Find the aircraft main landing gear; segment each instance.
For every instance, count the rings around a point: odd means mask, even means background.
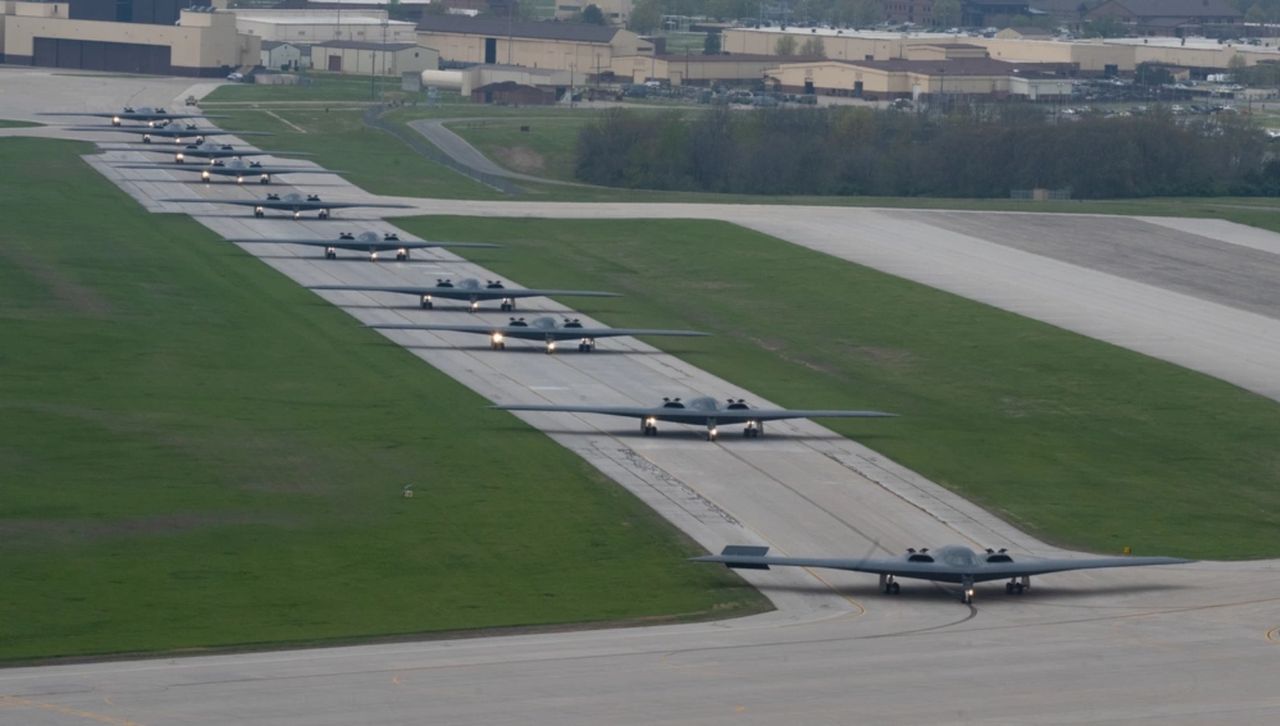
[[[880,585],[883,593],[888,594],[895,595],[900,593],[900,585],[895,579],[893,575],[880,575]]]

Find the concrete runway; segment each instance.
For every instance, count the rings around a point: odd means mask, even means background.
[[[779,607],[771,613],[725,622],[1,670],[0,724],[116,723],[164,724],[635,723],[921,723],[1273,723],[1280,714],[1275,678],[1280,641],[1280,563],[1221,563],[1063,574],[1038,578],[1027,595],[1009,598],[997,584],[979,587],[975,606],[961,606],[951,588],[905,581],[901,596],[880,596],[874,576],[791,569],[747,574]],[[780,554],[858,555],[955,542],[1044,555],[1058,552],[875,452],[806,420],[771,425],[765,438],[747,441],[725,430],[719,443],[705,443],[697,430],[667,424],[659,438],[642,438],[629,420],[567,414],[530,414],[526,419],[618,481],[712,551],[727,543],[768,543]],[[1137,345],[1155,336],[1142,316],[1176,295],[1203,325],[1177,339],[1186,348],[1207,330],[1238,346],[1235,313],[1278,324],[1274,318],[1154,284],[980,237],[972,225],[1022,224],[1033,216],[985,215],[994,222],[974,222],[963,214],[877,210],[682,206],[490,204],[412,200],[432,213],[588,216],[725,216],[802,244],[906,267],[961,289],[983,288],[1017,306],[1040,294],[1037,318],[1099,310],[1107,329]],[[658,396],[704,394],[770,403],[631,338],[601,341],[598,353],[546,355],[520,342],[496,354],[481,336],[392,331],[387,337],[496,402],[652,402]],[[328,263],[314,250],[258,243],[245,248],[300,284],[419,283],[441,276],[496,277],[444,251],[419,252],[410,263],[366,263],[353,254]],[[226,237],[336,236],[339,231],[395,230],[352,209],[327,222],[253,218],[242,210],[191,207],[200,221]],[[90,161],[151,209],[165,196],[258,196],[264,189],[175,183],[167,171],[113,169],[109,164],[143,159],[141,151],[108,151]],[[454,309],[417,310],[408,296],[325,292],[324,296],[363,322],[506,320],[491,307],[475,315]],[[1205,357],[1225,375],[1246,375],[1270,360],[1234,360],[1230,348]],[[1221,254],[1280,245],[1277,236],[1250,230]],[[1152,221],[1072,216],[1079,227],[1104,231],[1113,221],[1160,232]],[[336,198],[368,198],[356,188],[308,187],[299,175],[297,189]],[[1209,239],[1234,236],[1234,225],[1181,228]],[[534,300],[519,311],[568,311],[555,303]],[[52,90],[40,102],[60,101]]]

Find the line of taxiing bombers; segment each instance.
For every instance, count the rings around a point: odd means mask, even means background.
[[[882,592],[892,595],[900,592],[899,578],[959,584],[961,603],[973,604],[975,583],[1007,579],[1005,593],[1018,596],[1030,587],[1030,576],[1074,570],[1177,564],[1191,561],[1172,557],[1031,558],[1018,562],[1004,549],[979,552],[964,546],[913,549],[898,557],[854,559],[770,556],[768,546],[730,545],[719,554],[693,558],[697,562],[718,563],[734,569],[766,570],[779,566],[835,569],[878,574]],[[144,145],[156,139],[172,139],[174,143],[193,142],[174,152],[174,164],[130,164],[120,168],[190,170],[207,183],[215,176],[234,177],[237,184],[256,176],[261,184],[269,184],[273,175],[300,172],[311,174],[340,173],[313,168],[280,166],[244,161],[246,157],[275,154],[208,142],[209,135],[259,135],[198,127],[184,120],[210,117],[203,114],[170,113],[161,108],[126,108],[117,113],[55,114],[106,117],[112,122],[109,126],[75,127],[79,131],[116,131],[141,135]],[[753,408],[740,398],[722,402],[708,396],[689,399],[663,398],[661,404],[650,407],[599,405],[500,405],[493,408],[509,411],[587,413],[638,419],[643,436],[656,436],[658,422],[705,426],[707,441],[717,441],[718,425],[743,425],[744,438],[760,437],[767,421],[801,418],[878,418],[895,416],[880,411],[767,409]],[[560,342],[576,339],[578,352],[593,352],[598,338],[621,336],[704,336],[708,333],[686,330],[607,328],[586,326],[578,318],[511,317],[507,324],[374,324],[375,329],[448,331],[488,335],[492,350],[504,350],[508,339],[540,341],[551,354]],[[482,302],[498,301],[502,312],[514,312],[517,299],[536,297],[615,297],[617,293],[577,290],[508,288],[499,280],[439,279],[431,286],[320,285],[309,288],[316,291],[373,292],[415,296],[422,309],[432,309],[438,300],[462,301],[469,312],[476,312]],[[497,247],[491,244],[403,241],[396,235],[367,231],[358,235],[343,233],[336,239],[295,238],[230,240],[239,243],[293,244],[323,248],[325,259],[336,259],[338,250],[366,252],[374,262],[380,253],[395,250],[397,261],[408,261],[411,250],[438,247]],[[254,217],[263,217],[266,209],[290,211],[297,220],[303,211],[318,211],[320,219],[329,219],[331,209],[350,207],[406,207],[394,204],[324,202],[316,195],[270,194],[263,200],[166,199],[161,201],[230,204],[254,207]],[[209,160],[207,166],[180,166],[191,158]],[[143,126],[125,126],[125,121],[142,122]]]

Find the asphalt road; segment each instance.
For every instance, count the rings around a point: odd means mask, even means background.
[[[879,595],[875,577],[795,569],[747,573],[779,608],[761,616],[712,623],[0,670],[0,723],[29,724],[349,724],[854,723],[1271,723],[1280,715],[1274,674],[1280,646],[1280,562],[1219,563],[1061,574],[1036,579],[1028,595],[1010,598],[998,584],[979,587],[976,605],[960,605],[953,589],[909,581],[897,597]],[[642,438],[628,420],[564,414],[531,414],[526,418],[636,494],[710,550],[727,543],[766,543],[782,554],[857,555],[953,542],[1009,548],[1017,554],[1057,554],[1056,550],[874,452],[805,420],[774,425],[757,441],[729,435],[710,445],[696,430],[667,425],[661,438]],[[846,258],[862,257],[1014,306],[1096,327],[1090,311],[1107,319],[1104,331],[1137,344],[1177,331],[1173,349],[1246,344],[1238,315],[1275,324],[1274,318],[947,229],[947,225],[893,210],[646,206],[642,216],[722,216]],[[664,394],[760,398],[632,339],[602,340],[598,353],[548,355],[514,343],[505,353],[490,352],[483,337],[396,331],[387,337],[496,402],[604,400],[642,404]],[[423,252],[408,263],[322,260],[316,250],[258,244],[245,248],[299,283],[392,284],[493,274],[442,251]],[[395,228],[353,210],[327,222],[253,218],[243,210],[191,207],[201,221],[226,237],[275,237]],[[111,151],[90,161],[152,210],[163,196],[253,196],[262,190],[182,185],[162,171],[113,169],[111,163],[142,159],[142,151]],[[503,320],[496,311],[417,310],[401,296],[326,292],[325,297],[364,322]],[[622,217],[641,214],[637,206],[488,204],[414,201],[418,208],[436,213]],[[1249,375],[1273,359],[1239,360],[1230,346],[1203,358],[1224,376]],[[1199,232],[1248,249],[1280,243],[1276,236],[1213,225]],[[300,176],[299,191],[360,199],[359,189],[308,188]],[[69,104],[50,80],[39,102]],[[520,310],[567,310],[550,301],[532,301]],[[1079,223],[1106,227],[1116,219],[1084,217]]]

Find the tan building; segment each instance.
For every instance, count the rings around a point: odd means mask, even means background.
[[[439,55],[435,50],[412,43],[386,44],[351,41],[329,41],[310,46],[310,64],[314,69],[346,74],[368,76],[372,75],[397,76],[405,72],[420,73],[425,70],[433,70],[439,68]]]
[[[259,39],[238,35],[233,14],[213,9],[202,11],[181,9],[177,25],[78,19],[68,16],[68,4],[55,2],[14,2],[4,4],[3,31],[3,52],[7,63],[95,70],[146,73],[164,75],[220,76],[237,67],[256,65],[261,57]]]
[[[1056,66],[1031,67],[1026,64],[1012,64],[985,58],[959,58],[941,61],[931,60],[847,61],[828,60],[805,63],[784,64],[768,72],[766,79],[783,92],[849,96],[875,100],[961,94],[1001,98],[1017,94],[1041,98],[1070,95],[1071,80],[1054,73]],[[1023,79],[1015,84],[1014,78]]]
[[[418,44],[438,49],[442,62],[515,65],[533,68],[571,70],[584,76],[595,76],[612,71],[613,58],[621,56],[653,55],[653,45],[631,32],[615,27],[551,22],[523,22],[497,18],[473,18],[443,15],[424,16],[418,25]]]
[[[763,80],[765,71],[778,66],[779,56],[767,55],[705,55],[700,54],[669,54],[646,56],[614,57],[611,69],[617,80],[639,84],[651,80],[667,80],[672,85],[692,84],[697,85],[706,85],[718,82],[732,82],[737,83]],[[818,60],[814,58],[794,58],[796,62]]]

